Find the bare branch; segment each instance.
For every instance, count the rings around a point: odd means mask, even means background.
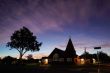
[[[27,51],[26,49],[23,54],[24,55]]]
[[[18,49],[16,49],[19,51],[20,54],[22,52]]]

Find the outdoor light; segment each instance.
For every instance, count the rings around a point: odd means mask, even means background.
[[[96,61],[93,57],[92,61],[93,59],[93,64],[97,63],[96,62]]]
[[[81,59],[81,64],[85,64],[85,60],[83,59]]]
[[[44,62],[44,64],[48,64],[48,59],[45,59]]]
[[[40,63],[41,63],[40,59],[39,62]]]

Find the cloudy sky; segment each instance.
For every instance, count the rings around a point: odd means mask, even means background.
[[[14,57],[18,57],[19,56],[18,51],[14,50],[9,50],[10,48],[5,46],[8,41],[10,41],[10,37],[14,31],[19,29],[23,27],[24,26],[30,29],[37,37],[39,42],[43,42],[41,49],[39,52],[33,52],[35,53],[29,52],[26,54],[33,54],[35,58],[39,58],[43,56],[48,56],[55,47],[57,47],[65,51],[66,45],[70,36],[72,40],[76,51],[78,55],[80,55],[84,52],[84,48],[87,47],[87,51],[90,53],[94,53],[97,51],[92,48],[96,46],[101,46],[102,48],[101,50],[110,55],[110,10],[110,0],[0,0],[0,57],[1,57],[9,55]]]

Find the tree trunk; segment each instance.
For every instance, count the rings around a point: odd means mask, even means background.
[[[21,52],[19,58],[21,61],[22,59],[23,54]]]
[[[22,59],[23,54],[21,52],[20,54],[18,63],[21,65],[23,64]]]

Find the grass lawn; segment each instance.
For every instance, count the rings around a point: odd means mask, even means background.
[[[20,65],[0,65],[0,70],[4,72],[2,73],[8,72],[13,73],[17,73],[15,72],[20,73],[97,73],[97,65],[82,65],[78,66],[72,65],[45,65],[37,64],[33,63],[35,64]],[[103,65],[100,67],[101,73],[110,73],[110,69],[109,71],[110,67],[108,67],[104,65]]]

